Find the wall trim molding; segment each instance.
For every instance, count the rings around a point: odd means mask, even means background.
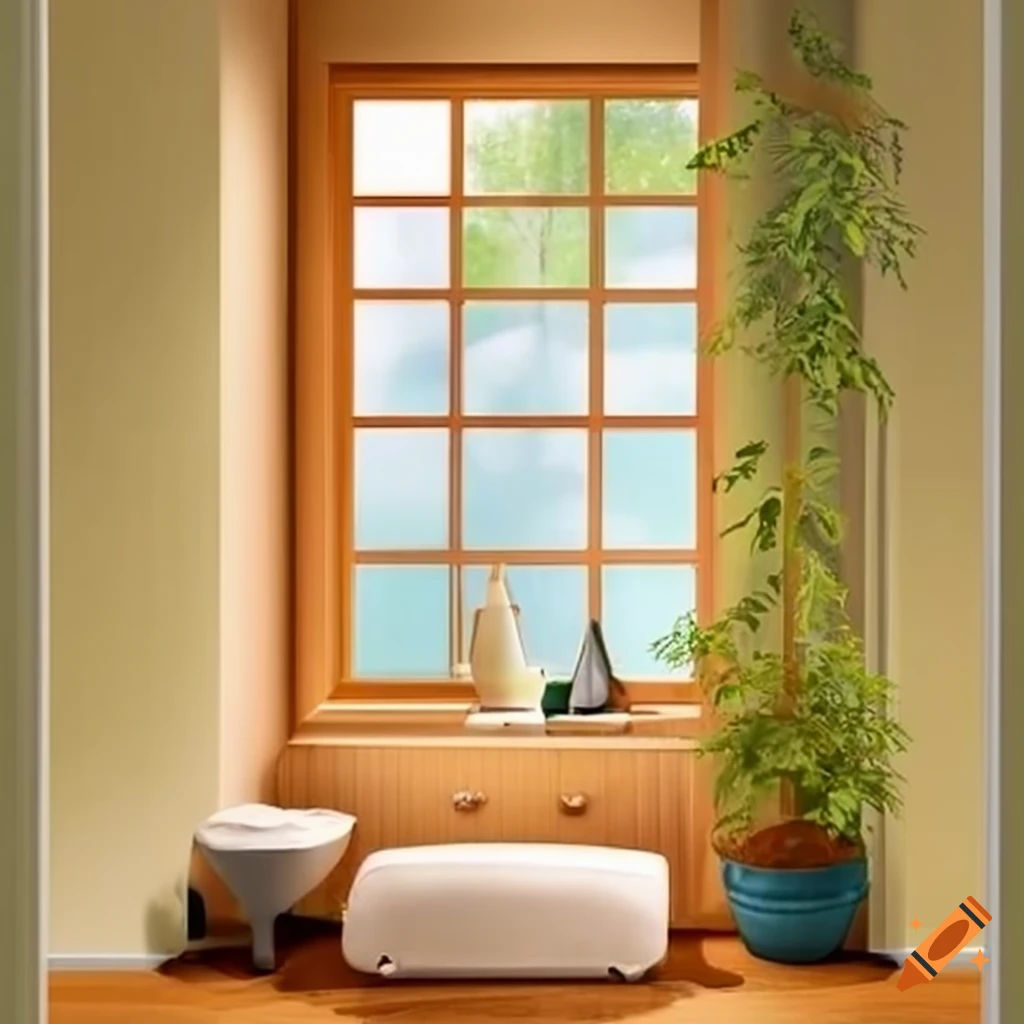
[[[52,954],[48,955],[48,971],[53,972],[95,972],[152,971],[174,958],[165,954]]]

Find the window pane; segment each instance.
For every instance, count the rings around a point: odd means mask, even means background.
[[[424,679],[450,677],[450,603],[449,588],[450,570],[444,566],[356,566],[355,571],[355,611],[353,629],[353,673],[357,678]]]
[[[570,675],[574,668],[580,642],[587,619],[587,570],[582,566],[515,566],[507,566],[506,577],[513,601],[520,606],[520,622],[529,664],[543,667],[550,675]],[[465,660],[467,660],[474,612],[484,601],[489,568],[481,566],[472,566],[464,569],[463,582]]]
[[[606,192],[613,194],[686,194],[696,192],[696,172],[687,168],[687,164],[696,152],[698,140],[697,121],[698,105],[696,100],[653,100],[636,99],[607,101],[605,105],[605,160]]]
[[[654,659],[649,649],[651,643],[668,632],[677,618],[696,609],[696,572],[692,566],[620,566],[605,566],[602,571],[602,624],[611,661],[617,673],[625,678],[634,677],[667,676],[669,670]]]
[[[693,430],[630,430],[605,430],[603,439],[602,510],[602,546],[607,549],[679,547],[693,549],[696,545],[696,436]]]
[[[447,287],[449,282],[449,212],[442,208],[364,208],[354,210],[354,282],[356,288],[414,288]]]
[[[604,393],[605,413],[612,415],[691,415],[696,413],[697,342],[697,309],[695,304],[643,303],[608,304],[605,308],[605,356]]]
[[[606,212],[606,283],[608,287],[695,288],[697,279],[697,233],[696,210],[692,208],[656,207],[609,208]]]
[[[354,311],[354,387],[353,406],[356,415],[443,415],[449,412],[449,305],[445,302],[384,302],[356,301]]]
[[[445,548],[448,542],[449,442],[447,429],[362,428],[355,431],[354,455],[355,503],[355,545],[358,550],[421,549]]]
[[[463,545],[470,549],[583,549],[586,541],[586,496],[587,434],[583,429],[467,429],[463,436]]]
[[[586,101],[518,101],[472,101],[465,104],[465,189],[469,195],[502,194],[552,194],[583,193],[587,192],[588,142],[588,105]]]
[[[464,283],[471,287],[585,287],[589,282],[588,213],[584,208],[474,208],[464,211]]]
[[[469,414],[521,415],[526,414],[584,414],[588,406],[588,308],[585,302],[467,302],[464,308],[464,411]]]
[[[362,100],[354,102],[354,147],[353,190],[355,196],[447,195],[450,190],[450,105],[448,101]]]

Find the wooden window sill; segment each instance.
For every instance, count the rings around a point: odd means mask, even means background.
[[[544,732],[517,726],[505,728],[478,728],[467,726],[467,718],[475,709],[471,701],[329,701],[320,705],[297,729],[290,742],[299,745],[382,745],[390,743],[414,746],[499,746],[568,748],[581,747],[687,749],[695,747],[704,719],[701,704],[638,704],[626,715],[580,716],[570,721],[565,715],[547,722]]]

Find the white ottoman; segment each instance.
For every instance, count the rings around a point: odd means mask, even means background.
[[[477,843],[398,848],[374,852],[361,864],[351,887],[342,936],[343,957],[355,970],[398,978],[458,977],[463,978],[580,978],[613,977],[635,981],[665,958],[669,942],[669,873],[667,860],[659,854],[628,849],[561,844]]]

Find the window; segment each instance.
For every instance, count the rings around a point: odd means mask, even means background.
[[[637,700],[691,699],[693,684],[665,677],[647,648],[684,611],[710,612],[710,521],[701,495],[710,492],[709,381],[695,350],[701,304],[697,181],[686,165],[697,145],[696,77],[692,69],[386,69],[335,69],[331,91],[333,433],[339,631],[333,696],[451,696],[471,691],[453,680],[453,664],[468,661],[469,622],[491,564],[505,563],[531,661],[556,674],[571,673],[587,619],[601,619],[612,660]]]

